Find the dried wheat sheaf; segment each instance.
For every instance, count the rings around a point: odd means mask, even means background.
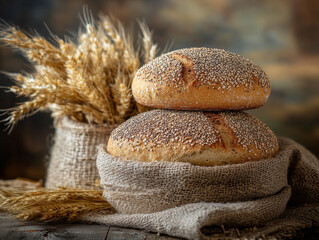
[[[77,221],[83,214],[96,213],[111,214],[115,212],[111,205],[102,197],[102,190],[95,190],[83,189],[67,188],[47,189],[42,187],[39,183],[24,179],[16,179],[14,180],[0,180],[0,211],[4,211],[14,215],[19,219],[24,220],[33,220],[45,222],[60,221],[58,220]]]
[[[97,124],[112,123],[120,123],[137,113],[145,111],[145,107],[137,104],[132,97],[131,88],[131,82],[136,72],[141,65],[156,57],[157,49],[157,44],[153,44],[151,32],[144,23],[140,23],[141,36],[134,42],[132,36],[128,34],[120,23],[102,14],[96,23],[88,13],[84,21],[84,31],[80,29],[76,43],[67,38],[64,40],[52,35],[53,43],[38,35],[31,36],[12,26],[8,26],[1,30],[1,41],[10,46],[22,51],[25,56],[34,65],[34,72],[29,74],[7,74],[16,82],[14,86],[9,87],[9,91],[19,96],[26,97],[28,100],[9,110],[10,115],[6,120],[11,127],[21,119],[40,110],[51,110],[53,117],[67,116],[76,121]]]

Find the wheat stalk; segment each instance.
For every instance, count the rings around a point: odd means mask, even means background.
[[[51,110],[53,118],[65,116],[80,122],[88,122],[98,124],[111,123],[120,123],[132,116],[148,109],[137,104],[132,97],[131,88],[131,83],[139,66],[156,57],[157,45],[153,43],[151,32],[143,22],[139,24],[143,37],[133,42],[133,37],[126,33],[125,29],[120,23],[113,20],[109,16],[101,15],[97,24],[89,12],[85,14],[83,30],[79,30],[78,37],[75,42],[70,41],[67,37],[63,40],[54,35],[52,43],[38,35],[32,36],[23,32],[16,27],[10,26],[0,31],[0,41],[21,51],[34,67],[34,71],[30,74],[7,74],[17,83],[8,89],[18,96],[27,96],[28,100],[8,110],[10,114],[6,120],[8,124],[12,126],[25,117],[42,110]]]
[[[149,29],[145,23],[139,22],[140,28],[142,32],[143,38],[144,56],[144,62],[147,62],[155,58],[157,51],[157,44],[154,44],[152,40],[152,34]]]
[[[48,222],[62,220],[74,221],[78,220],[81,215],[87,213],[102,212],[105,214],[111,214],[115,212],[109,203],[103,198],[101,190],[86,190],[70,188],[47,189],[36,183],[24,180],[5,181],[1,180],[0,183],[0,210],[16,215],[20,220],[34,220]]]

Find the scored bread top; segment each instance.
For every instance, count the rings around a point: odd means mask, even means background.
[[[187,48],[174,51],[163,55],[151,61],[138,70],[132,84],[133,95],[137,102],[144,105],[153,107],[174,109],[205,110],[227,110],[231,109],[236,110],[254,108],[263,105],[270,93],[270,82],[264,71],[257,65],[251,61],[236,54],[221,49],[201,48]]]
[[[181,77],[183,73],[182,71],[176,71],[176,69],[182,70],[183,64],[188,65],[192,65],[196,79],[193,84],[197,86],[204,85],[212,85],[215,83],[219,83],[224,91],[230,91],[232,87],[237,87],[240,85],[244,85],[251,89],[257,80],[266,92],[270,87],[270,83],[268,77],[262,69],[251,61],[239,55],[222,49],[200,48],[187,48],[174,51],[157,58],[145,65],[137,72],[136,76],[142,76],[149,81],[154,81],[165,84],[179,85],[182,84]],[[146,76],[152,76],[149,78]]]
[[[185,111],[161,110],[153,110],[138,115],[128,120],[113,131],[110,137],[108,145],[108,150],[112,155],[145,162],[154,161],[176,161],[189,162],[196,165],[203,165],[210,166],[244,162],[251,160],[256,160],[271,156],[278,150],[278,144],[277,139],[273,132],[263,123],[256,118],[244,112],[207,112]]]

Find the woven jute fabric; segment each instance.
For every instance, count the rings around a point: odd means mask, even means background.
[[[94,189],[99,189],[97,182],[99,179],[96,163],[97,146],[101,144],[106,144],[111,132],[117,125],[93,125],[76,122],[68,118],[57,119],[55,123],[56,130],[54,140],[54,145],[52,146],[50,160],[47,172],[45,185],[47,188],[64,187],[68,187]]]
[[[100,147],[97,158],[97,163],[103,189],[104,196],[119,213],[111,215],[95,214],[87,215],[83,219],[106,224],[137,228],[189,239],[218,239],[226,237],[256,239],[263,237],[270,238],[293,237],[296,232],[302,228],[310,227],[315,223],[319,224],[319,164],[318,159],[302,146],[289,139],[279,137],[280,150],[275,157],[258,161],[226,166],[208,167],[195,166],[185,163],[145,163],[134,161],[127,161],[112,156],[106,152],[104,147]],[[222,227],[234,227],[237,231],[213,231]]]

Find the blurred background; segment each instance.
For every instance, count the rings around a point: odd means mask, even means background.
[[[0,0],[0,18],[7,22],[18,26],[28,32],[37,32],[49,39],[49,33],[45,25],[54,33],[61,37],[65,35],[72,36],[78,29],[80,25],[80,17],[85,3],[96,17],[101,12],[115,16],[127,26],[135,25],[137,19],[145,20],[148,25],[154,32],[154,39],[162,49],[170,42],[170,51],[185,47],[202,46],[216,48],[222,48],[239,54],[250,59],[261,66],[265,70],[272,82],[272,92],[269,100],[264,107],[255,110],[249,111],[268,125],[277,135],[286,136],[294,139],[309,149],[319,157],[319,0],[261,0],[257,1],[247,0],[164,0],[160,1],[154,0],[70,0],[66,1],[60,0]],[[20,121],[9,135],[4,122],[0,123],[0,178],[26,177],[36,179],[44,177],[54,130],[53,123],[49,113],[40,113]],[[0,45],[0,70],[12,72],[31,71],[31,67],[20,54]],[[15,106],[22,99],[17,100],[14,95],[6,93],[4,89],[0,89],[0,110]],[[12,83],[4,75],[0,75],[0,86],[8,86]]]

